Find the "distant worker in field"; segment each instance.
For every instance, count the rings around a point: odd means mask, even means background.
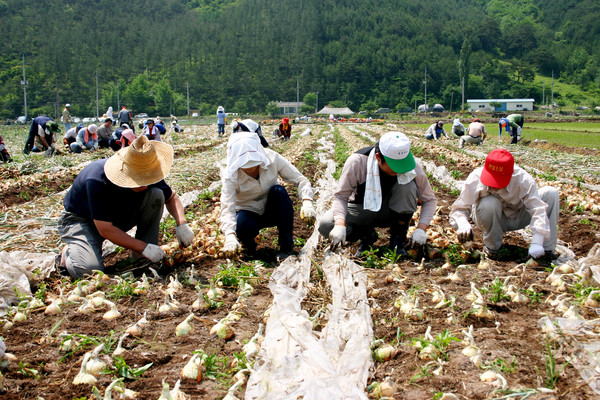
[[[246,119],[241,121],[237,120],[234,120],[231,125],[233,133],[242,132],[255,132],[260,139],[261,145],[265,148],[269,146],[268,142],[267,142],[262,133],[261,126],[253,120],[249,119]]]
[[[178,121],[173,121],[171,124],[170,133],[174,132],[177,133],[182,132],[183,130],[183,128],[176,122]]]
[[[302,207],[300,211],[300,218],[312,223],[317,215],[313,206],[313,190],[309,181],[286,159],[275,151],[263,148],[257,135],[249,131],[231,135],[227,147],[227,165],[222,171],[221,208],[220,222],[222,232],[225,236],[225,242],[222,251],[228,257],[240,251],[242,244],[247,255],[252,256],[256,250],[255,238],[262,228],[276,226],[278,230],[278,243],[280,248],[277,257],[281,260],[293,254],[293,245],[294,206],[286,189],[278,183],[279,177],[298,187],[299,196],[302,200]]]
[[[67,103],[64,108],[62,112],[62,122],[64,123],[65,127],[65,131],[68,131],[71,127],[72,118],[70,114],[70,105],[71,104]]]
[[[428,140],[439,140],[442,135],[446,137],[447,139],[449,138],[443,127],[443,120],[442,122],[441,120],[436,123],[430,125],[425,134],[425,138]]]
[[[459,148],[463,148],[465,143],[470,143],[476,145],[481,145],[484,141],[487,136],[486,128],[479,118],[475,118],[469,126],[467,130],[465,135],[461,136],[459,140]]]
[[[120,126],[124,123],[128,125],[129,128],[135,131],[134,126],[133,118],[131,112],[124,106],[121,107],[123,108],[119,111],[118,118],[119,127]]]
[[[29,135],[23,150],[23,154],[28,154],[31,152],[37,152],[46,151],[46,155],[50,156],[53,155],[56,149],[57,134],[60,133],[60,129],[57,123],[49,117],[43,115],[34,118],[30,127]]]
[[[59,272],[78,279],[96,270],[104,271],[102,251],[103,240],[109,240],[116,245],[131,250],[133,258],[144,257],[155,263],[163,259],[166,253],[158,246],[160,220],[165,206],[176,222],[176,236],[180,245],[188,247],[192,242],[195,235],[187,223],[182,203],[177,195],[164,180],[170,170],[173,160],[173,148],[168,144],[150,140],[144,134],[134,141],[132,145],[119,151],[108,159],[103,159],[92,162],[79,173],[64,200],[64,210],[59,219],[58,227],[61,238],[65,244],[59,257]],[[135,239],[126,232],[136,226]],[[115,207],[116,198],[119,205]]]
[[[154,120],[150,119],[148,119],[144,128],[143,127],[142,135],[144,135],[148,137],[148,139],[156,141],[162,141],[159,129],[155,126],[155,124]]]
[[[291,133],[292,127],[289,121],[289,118],[285,117],[287,118],[283,118],[282,122],[279,125],[279,133],[283,138],[283,140],[289,140],[291,136]]]
[[[511,114],[504,118],[499,119],[499,136],[501,139],[502,128],[505,128],[506,132],[510,133],[512,137],[511,144],[517,144],[520,139],[521,141],[521,135],[524,122],[524,117],[519,114]]]
[[[1,135],[0,137],[0,161],[4,162],[4,163],[13,161],[10,155],[2,137]]]
[[[458,137],[462,137],[465,133],[465,126],[461,123],[459,118],[457,118],[453,120],[452,133],[454,134]]]
[[[535,179],[527,172],[515,164],[512,154],[505,149],[496,149],[488,154],[483,167],[476,168],[468,177],[458,199],[453,203],[449,217],[451,225],[456,229],[459,242],[463,243],[473,239],[473,231],[470,220],[483,231],[484,252],[492,259],[498,259],[502,248],[504,232],[522,229],[529,225],[532,233],[529,255],[535,259],[556,259],[555,250],[557,242],[557,229],[559,213],[559,194],[556,188],[549,186],[538,189]]]
[[[100,125],[97,130],[98,142],[98,147],[102,148],[106,148],[110,147],[110,141],[112,138],[112,126],[113,122],[112,118],[106,118],[103,124]]]
[[[88,150],[93,153],[98,147],[98,137],[97,133],[98,127],[94,124],[90,124],[87,128],[83,128],[79,130],[77,135],[76,142],[70,144],[70,148],[73,153],[80,153],[84,150]]]
[[[227,117],[223,107],[222,106],[218,106],[216,115],[217,119],[218,131],[218,136],[220,137],[225,135],[225,126],[227,123]]]
[[[118,151],[122,148],[129,146],[137,138],[133,132],[127,125],[128,124],[123,124],[122,126],[116,129],[112,136],[111,140],[109,141],[109,145],[114,151]]]
[[[358,251],[355,256],[360,256],[372,246],[378,238],[375,228],[389,228],[389,248],[396,251],[397,255],[406,255],[407,242],[422,245],[426,243],[426,231],[436,210],[437,200],[426,175],[422,168],[415,160],[411,151],[411,142],[403,132],[388,132],[373,146],[360,149],[349,157],[345,162],[332,203],[332,209],[325,213],[319,224],[319,231],[324,237],[329,238],[333,249],[347,241],[360,241]],[[422,206],[417,228],[408,239],[407,233],[414,213],[420,201]]]
[[[70,128],[69,130],[65,132],[65,134],[63,138],[63,144],[64,144],[66,148],[70,150],[70,144],[76,142],[77,138],[77,134],[83,127],[84,129],[84,125],[80,123],[75,127]]]

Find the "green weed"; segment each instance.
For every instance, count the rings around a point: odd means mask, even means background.
[[[489,300],[494,303],[505,301],[509,301],[511,297],[504,293],[505,288],[503,283],[500,279],[496,278],[489,286],[489,291],[490,295]]]
[[[115,367],[118,375],[123,378],[131,380],[135,380],[139,379],[141,375],[151,367],[154,364],[152,363],[147,364],[141,367],[135,368],[130,367],[125,361],[123,357],[119,355],[113,359],[114,363],[114,367]]]
[[[221,264],[220,267],[221,270],[217,273],[213,279],[215,283],[220,281],[224,286],[228,286],[235,287],[239,286],[240,280],[251,277],[256,277],[257,274],[254,268],[253,264],[248,264],[244,263],[237,265],[233,264]]]
[[[536,367],[537,372],[542,378],[544,387],[551,389],[554,389],[559,378],[561,373],[564,369],[570,362],[567,362],[561,366],[557,366],[556,361],[554,354],[555,348],[554,348],[550,339],[546,337],[546,353],[544,357],[545,371],[545,375],[542,375],[538,368]]]

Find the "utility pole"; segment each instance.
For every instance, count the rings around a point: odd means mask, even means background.
[[[28,85],[28,81],[26,80],[25,69],[25,58],[23,53],[23,78],[21,82],[22,87],[23,85],[24,95],[24,112],[26,120],[28,115],[27,110],[27,101],[26,86]]]
[[[98,71],[97,69],[95,74],[96,78],[96,119],[100,118],[99,117],[99,96],[98,77]]]
[[[297,107],[296,112],[299,116],[299,77],[297,77]]]
[[[119,84],[119,79],[117,79],[117,112],[120,111],[121,107],[120,106],[120,101]]]
[[[190,109],[189,92],[189,82],[186,82],[187,92],[187,113],[188,119],[190,116]]]
[[[553,70],[552,72],[552,82],[551,99],[551,110],[555,109],[554,108],[554,102],[553,98],[554,92]]]
[[[428,110],[427,95],[427,71],[425,66],[424,84],[424,94],[425,108],[426,108],[425,112],[426,114]]]
[[[315,113],[319,112],[318,111],[318,97],[319,93],[317,90],[316,95],[316,100]]]
[[[465,93],[464,77],[462,77],[461,80],[461,85],[462,97],[461,108],[461,112],[463,112],[464,111]]]

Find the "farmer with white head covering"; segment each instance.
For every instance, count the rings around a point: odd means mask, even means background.
[[[251,255],[256,249],[255,238],[260,230],[265,227],[278,226],[280,250],[277,257],[281,259],[293,254],[293,225],[294,211],[292,202],[285,188],[279,184],[278,177],[297,186],[303,204],[300,214],[301,218],[310,222],[314,221],[316,213],[312,203],[313,191],[309,181],[291,163],[278,153],[262,147],[259,137],[253,132],[241,132],[230,136],[227,148],[227,167],[222,171],[221,210],[221,229],[226,238],[222,252],[227,255],[233,255],[241,249],[240,240],[247,253]]]
[[[436,197],[422,168],[415,160],[410,149],[410,140],[402,132],[388,132],[382,136],[375,146],[363,148],[351,155],[345,162],[332,203],[332,208],[320,219],[319,232],[330,239],[334,248],[346,241],[361,241],[356,257],[371,247],[377,239],[376,227],[390,228],[390,238],[389,247],[401,255],[406,255],[407,233],[411,219],[418,206],[418,200],[423,204],[417,228],[410,237],[411,242],[421,245],[425,244],[427,236],[425,231],[434,215],[437,203]]]
[[[59,219],[58,229],[62,239],[66,244],[60,257],[59,271],[63,274],[78,278],[95,270],[103,271],[102,243],[106,239],[121,247],[132,250],[135,256],[142,256],[153,262],[159,262],[166,255],[158,245],[159,225],[165,205],[177,224],[176,235],[181,246],[189,246],[192,242],[194,235],[186,220],[183,206],[178,196],[164,181],[170,170],[173,160],[173,148],[166,143],[148,140],[145,135],[141,135],[131,145],[120,150],[108,159],[98,160],[85,167],[76,178],[64,201],[65,210]],[[125,233],[135,226],[137,227],[135,238]]]
[[[261,126],[257,123],[251,119],[246,119],[241,121],[237,120],[234,120],[231,125],[232,131],[233,133],[242,132],[254,132],[259,136],[262,147],[269,147],[267,140],[263,137]]]

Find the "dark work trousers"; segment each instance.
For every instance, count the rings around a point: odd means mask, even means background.
[[[294,212],[292,202],[285,188],[280,185],[274,185],[268,192],[264,215],[261,215],[252,211],[242,210],[237,212],[237,221],[236,234],[247,251],[252,252],[257,248],[254,239],[262,228],[277,226],[279,233],[279,243],[281,251],[291,251],[293,248],[293,226]]]

